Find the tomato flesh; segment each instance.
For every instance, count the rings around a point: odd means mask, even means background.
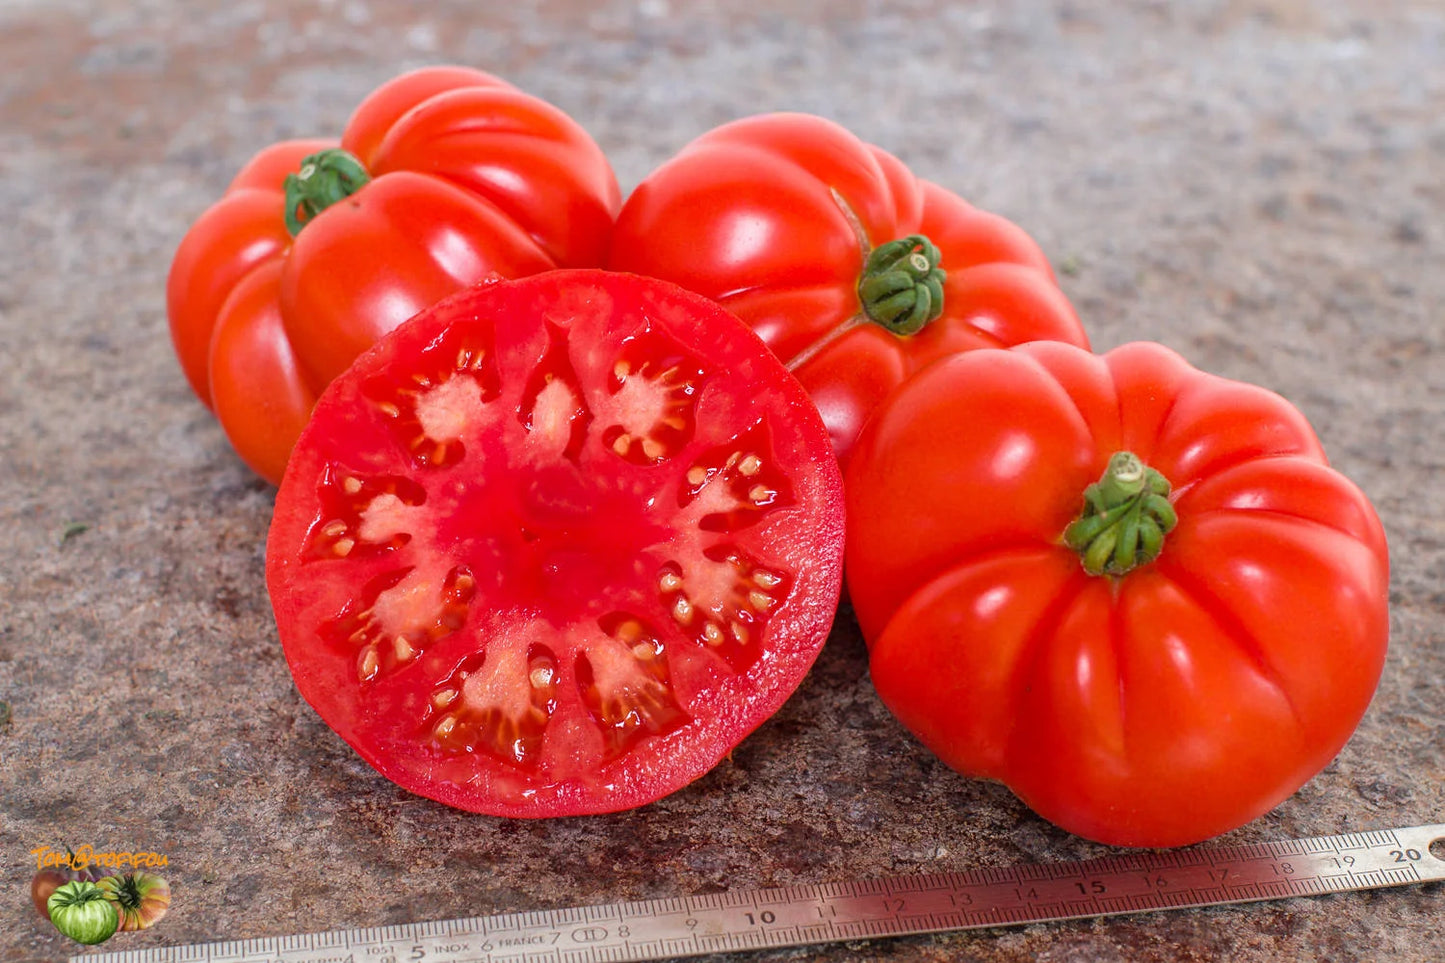
[[[268,547],[268,578],[282,641],[299,688],[326,721],[382,773],[409,789],[463,808],[500,815],[541,816],[616,810],[646,803],[697,778],[778,708],[801,680],[827,636],[841,584],[842,486],[825,429],[803,390],[747,328],[711,303],[658,280],[581,269],[474,288],[421,313],[361,358],[321,399],[283,479]]]

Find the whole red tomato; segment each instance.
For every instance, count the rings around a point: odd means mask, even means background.
[[[1051,338],[1087,347],[1087,337],[1038,245],[1015,223],[976,208],[938,185],[915,177],[897,158],[822,117],[779,113],[749,117],[719,127],[699,137],[642,181],[619,214],[609,266],[669,280],[716,300],[751,326],[807,388],[828,426],[836,453],[844,460],[868,415],[885,394],[930,360],[961,351]]]
[[[412,791],[469,810],[520,818],[595,813],[643,805],[698,778],[773,713],[796,688],[828,637],[841,587],[843,484],[821,421],[802,389],[746,327],[708,300],[661,281],[604,271],[556,271],[459,293],[442,300],[381,340],[326,389],[285,473],[267,543],[267,577],[281,641],[299,690],[325,720],[381,773]]]
[[[283,141],[262,151],[240,171],[223,197],[197,220],[179,246],[168,277],[167,302],[173,343],[193,390],[216,414],[239,455],[258,473],[275,483],[321,389],[378,337],[445,295],[490,276],[520,277],[556,267],[601,265],[620,198],[614,174],[599,147],[578,124],[556,108],[484,72],[460,67],[430,67],[400,76],[377,89],[356,109],[340,140]]]
[[[1202,373],[1162,346],[1136,342],[1099,357],[1063,344],[1040,343],[948,358],[913,378],[885,403],[861,438],[848,474],[847,584],[866,639],[877,692],[899,719],[948,764],[965,773],[1001,780],[1040,815],[1077,834],[1113,845],[1170,846],[1194,842],[1239,826],[1279,804],[1335,757],[1362,717],[1380,676],[1388,635],[1388,556],[1382,526],[1366,497],[1328,462],[1306,419],[1284,399],[1264,389]]]

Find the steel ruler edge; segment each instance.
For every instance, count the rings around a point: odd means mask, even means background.
[[[72,955],[71,963],[560,963],[616,963],[1024,924],[1329,894],[1445,880],[1445,823],[1239,845],[1212,845],[1160,851],[1135,850],[1092,859],[727,892],[243,940]]]

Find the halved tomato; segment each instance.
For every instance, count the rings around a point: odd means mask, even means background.
[[[826,429],[803,389],[746,327],[713,303],[663,281],[577,269],[469,289],[419,314],[365,353],[321,398],[284,475],[268,542],[268,583],[285,652],[300,691],[330,725],[381,773],[409,790],[466,810],[529,817],[616,811],[653,801],[701,776],[778,708],[801,681],[828,635],[841,587],[843,492]]]

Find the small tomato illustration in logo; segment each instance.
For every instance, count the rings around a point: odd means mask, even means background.
[[[79,881],[95,882],[100,878],[99,874],[91,870],[61,868],[57,866],[48,866],[36,872],[31,883],[31,893],[32,901],[38,913],[45,919],[50,920],[48,901],[51,894],[58,888],[68,882]],[[65,865],[73,865],[75,858],[73,851],[67,848],[68,860]]]
[[[74,880],[59,886],[49,896],[47,903],[51,921],[61,933],[82,944],[92,945],[104,942],[116,932],[120,919],[116,906],[109,901],[99,885],[88,881]]]
[[[119,917],[119,930],[124,931],[133,931],[145,929],[155,923],[167,912],[170,901],[170,889],[166,880],[154,874],[143,872],[136,872],[106,876],[96,884],[103,892],[104,898],[115,906]]]
[[[62,885],[77,878],[74,874],[58,869],[44,869],[37,872],[32,879],[31,886],[31,893],[32,901],[38,913],[45,919],[50,920],[48,901],[52,893]]]

